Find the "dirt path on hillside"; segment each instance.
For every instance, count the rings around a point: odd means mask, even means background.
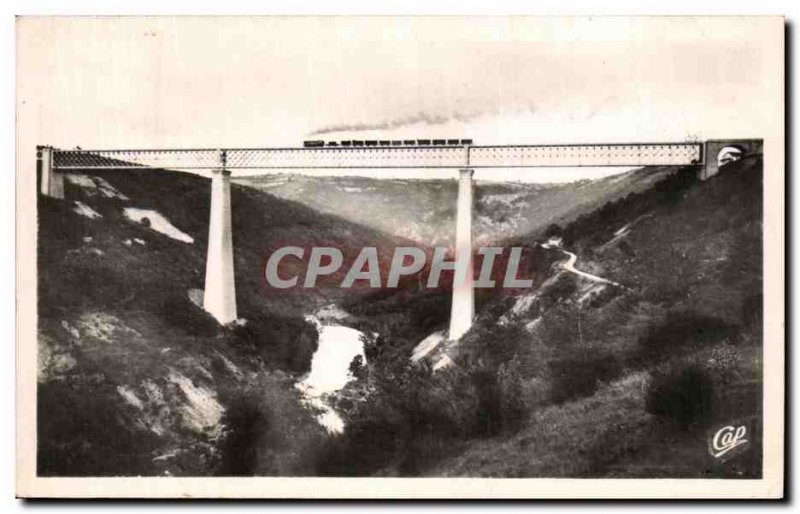
[[[574,266],[577,260],[577,255],[566,250],[560,249],[563,253],[569,256],[568,262],[561,263],[561,268],[567,271],[578,275],[593,281],[606,284],[613,285],[618,287],[625,288],[622,284],[594,275],[578,270]]]

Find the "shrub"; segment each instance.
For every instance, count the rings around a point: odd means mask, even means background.
[[[713,380],[707,371],[698,365],[690,365],[676,369],[672,367],[654,373],[651,377],[646,396],[646,411],[656,416],[663,421],[669,422],[684,430],[697,426],[701,427],[706,425],[710,419],[713,394]]]
[[[691,167],[685,167],[680,169],[672,175],[656,183],[653,188],[656,194],[657,203],[670,206],[677,204],[683,196],[686,190],[690,188],[697,180],[696,170]]]
[[[259,398],[252,394],[238,397],[227,406],[223,420],[223,424],[227,427],[226,435],[221,446],[221,462],[218,474],[225,476],[245,476],[254,474],[259,464],[259,451],[264,436],[267,432],[269,425],[268,413],[263,409]]]
[[[460,441],[475,437],[492,437],[518,428],[525,414],[525,406],[519,360],[514,358],[495,369],[490,362],[474,363],[469,367],[458,366],[438,371],[434,374],[425,365],[406,368],[402,366],[382,370],[377,378],[376,388],[349,421],[344,435],[329,442],[319,458],[317,472],[324,475],[366,475],[385,472],[387,466],[403,476],[419,476],[432,464],[457,448]]]
[[[611,238],[615,227],[647,212],[659,205],[671,206],[679,202],[688,188],[696,181],[696,167],[688,166],[679,169],[670,175],[658,181],[649,189],[636,193],[632,193],[622,198],[608,202],[601,207],[591,212],[583,214],[563,228],[564,238],[571,246],[580,241],[587,247],[593,246]]]
[[[722,340],[732,333],[732,327],[721,319],[690,311],[670,311],[664,321],[652,327],[638,342],[640,360],[647,362],[654,362],[668,355],[672,351],[691,345],[703,345],[712,344]]]
[[[188,334],[207,337],[216,335],[219,331],[220,324],[209,314],[191,302],[187,296],[174,294],[170,294],[163,299],[160,304],[160,311],[163,319],[173,326],[184,331]]]
[[[559,403],[591,395],[596,391],[599,382],[611,380],[620,374],[622,370],[621,364],[613,355],[603,354],[594,349],[589,349],[574,357],[568,357],[554,360],[549,363],[551,378],[550,398],[552,402]]]
[[[361,379],[366,378],[367,371],[364,362],[362,355],[356,355],[352,360],[349,366],[349,370],[353,377],[357,379]]]
[[[293,342],[290,341],[288,346],[287,365],[289,370],[298,373],[304,373],[310,371],[312,358],[318,347],[318,334],[304,328],[297,333]]]
[[[158,438],[152,433],[137,426],[134,419],[119,408],[118,396],[114,387],[106,383],[99,387],[89,388],[54,381],[38,385],[37,398],[37,432],[38,436],[37,461],[37,474],[41,476],[132,476],[149,474],[152,469],[152,452],[158,448]]]
[[[496,375],[485,369],[471,372],[472,383],[478,398],[478,404],[475,412],[477,433],[482,436],[488,436],[495,435],[501,431],[502,427],[502,413],[501,394]]]
[[[238,326],[234,328],[233,334],[238,344],[246,349],[253,349],[268,363],[272,363],[296,373],[304,373],[310,369],[311,359],[318,346],[318,333],[313,326],[300,317],[285,317],[259,316],[255,315],[243,326]]]
[[[396,466],[398,472],[410,475],[418,474],[419,469],[432,459],[442,456],[437,452],[452,447],[446,443],[459,439],[474,431],[474,419],[477,402],[470,389],[467,375],[460,369],[443,370],[432,376],[429,368],[421,366],[408,368],[403,364],[382,370],[375,383],[375,389],[363,404],[359,404],[343,435],[329,441],[318,458],[316,473],[323,475],[346,476],[361,476],[373,474],[388,465]]]
[[[741,315],[742,323],[746,326],[760,329],[763,322],[763,293],[759,292],[759,293],[748,296],[743,302],[741,310]]]
[[[521,349],[530,344],[532,338],[522,325],[512,323],[504,325],[476,325],[461,341],[459,346],[461,359],[467,369],[476,369],[480,367],[487,367],[493,375],[502,364],[508,362],[518,354]]]
[[[580,310],[572,305],[561,304],[553,306],[547,310],[538,329],[539,334],[541,335],[542,340],[547,346],[556,348],[560,347],[571,346],[576,343],[581,339],[581,333],[579,329]],[[588,317],[584,316],[582,321],[586,321]]]
[[[497,380],[499,388],[501,409],[501,427],[503,431],[512,431],[519,428],[526,413],[526,405],[522,377],[520,359],[516,356],[512,360],[507,363],[500,366],[497,375]]]
[[[345,433],[337,437],[328,438],[315,458],[314,474],[318,476],[364,476],[373,474],[385,466],[400,458],[408,441],[408,425],[398,412],[394,411],[391,406],[373,398],[370,401],[370,415],[349,420]]]
[[[544,233],[544,238],[563,237],[563,230],[558,224],[552,223],[546,229]]]
[[[574,277],[564,274],[557,278],[555,282],[547,288],[543,288],[540,293],[540,301],[543,308],[548,309],[556,305],[569,299],[577,293],[578,289],[577,282]]]
[[[245,383],[229,383],[218,389],[218,398],[225,410],[221,423],[223,431],[215,446],[220,450],[207,469],[213,469],[216,475],[243,476],[267,476],[314,475],[314,460],[327,436],[315,417],[314,412],[302,404],[300,392],[294,387],[295,380],[283,372],[264,372],[250,375]]]
[[[427,365],[407,366],[408,351],[392,351],[393,337],[384,333],[378,338],[365,337],[366,367],[356,360],[351,363],[351,371],[366,374],[370,383],[371,392],[364,402],[357,405],[349,419],[344,435],[329,441],[318,457],[316,472],[323,475],[339,475],[360,476],[388,472],[417,477],[436,461],[457,448],[459,442],[477,436],[492,436],[518,428],[525,414],[525,404],[520,360],[516,352],[531,345],[531,335],[518,325],[489,327],[479,324],[461,342],[456,366],[433,372]]]

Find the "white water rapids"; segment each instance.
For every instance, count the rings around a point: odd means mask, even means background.
[[[311,368],[307,376],[295,386],[304,394],[307,405],[322,412],[316,416],[319,422],[329,433],[336,434],[343,432],[345,424],[341,416],[329,403],[330,397],[343,388],[354,378],[349,368],[354,358],[360,355],[365,363],[364,346],[362,339],[362,332],[346,326],[330,324],[314,315],[310,315],[305,318],[315,325],[319,335],[318,348],[312,357]]]

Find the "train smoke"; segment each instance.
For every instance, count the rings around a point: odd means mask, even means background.
[[[412,115],[393,119],[381,122],[369,123],[341,124],[336,124],[323,127],[312,132],[310,135],[319,135],[340,132],[367,131],[382,130],[391,130],[416,125],[436,126],[445,124],[452,121],[465,122],[470,121],[488,114],[489,113],[479,111],[464,113],[455,113],[449,116],[431,114],[427,114],[422,112]]]

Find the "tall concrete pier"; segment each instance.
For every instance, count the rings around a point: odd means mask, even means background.
[[[455,259],[456,263],[453,287],[449,333],[449,339],[458,340],[468,331],[472,324],[474,313],[473,267],[472,240],[473,176],[473,169],[460,169],[457,206]]]
[[[226,155],[224,151],[220,151],[220,168],[212,170],[210,218],[203,307],[208,312],[222,324],[227,324],[237,319],[234,274],[231,210],[230,183],[230,171],[226,169]]]

